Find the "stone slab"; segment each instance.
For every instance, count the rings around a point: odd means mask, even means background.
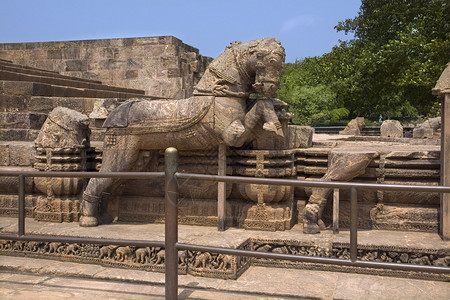
[[[307,299],[447,299],[450,292],[450,283],[422,280],[367,275],[293,269],[282,269],[262,267],[251,267],[238,279],[234,281],[195,277],[188,275],[178,275],[178,299]],[[146,298],[163,299],[165,291],[164,284],[164,274],[160,273],[156,274],[120,269],[108,274],[108,270],[102,271],[92,277],[85,274],[71,275],[70,268],[79,268],[68,263],[65,273],[44,273],[34,274],[27,270],[9,269],[3,269],[4,260],[0,258],[0,298],[5,299],[68,299],[79,298],[102,299],[141,299]],[[11,257],[11,261],[16,260],[22,260],[18,265],[34,265],[35,259]],[[47,261],[47,265],[53,265],[54,261]]]

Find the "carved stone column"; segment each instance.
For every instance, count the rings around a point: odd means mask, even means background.
[[[293,187],[288,186],[251,184],[236,184],[237,188],[242,199],[257,203],[248,209],[244,222],[244,228],[251,229],[272,230],[270,231],[290,229],[293,225]],[[296,170],[294,166],[293,152],[285,150],[237,150],[233,158],[234,164],[233,168],[236,175],[239,175],[262,178],[290,178],[296,174]]]
[[[441,116],[441,170],[441,185],[450,186],[450,64],[449,62],[441,75],[433,91],[433,94],[438,95],[442,97]],[[448,193],[441,194],[440,213],[440,234],[444,240],[450,240],[450,194]]]

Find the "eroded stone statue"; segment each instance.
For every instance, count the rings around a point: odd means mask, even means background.
[[[360,175],[364,174],[367,166],[377,154],[376,152],[357,152],[353,151],[337,152],[338,151],[330,153],[329,163],[327,171],[320,181],[349,181]],[[323,221],[321,219],[328,197],[333,189],[329,188],[312,188],[312,193],[303,211],[304,221],[303,232],[309,234],[319,233],[321,230],[325,229]]]
[[[157,151],[152,151],[156,154],[143,157],[141,150],[160,150],[171,146],[183,150],[191,150],[216,148],[221,144],[238,147],[254,140],[257,129],[261,128],[272,138],[284,138],[281,124],[275,112],[272,99],[249,100],[249,94],[254,93],[262,94],[266,97],[272,96],[278,87],[285,56],[285,52],[279,41],[273,38],[266,38],[244,43],[235,42],[228,46],[224,52],[211,63],[196,87],[192,97],[179,100],[137,100],[124,103],[111,112],[103,126],[108,128],[105,135],[102,165],[100,172],[140,171],[157,157]],[[112,179],[94,178],[89,181],[83,196],[80,221],[80,226],[96,226],[98,222],[98,204],[102,194],[116,182]]]

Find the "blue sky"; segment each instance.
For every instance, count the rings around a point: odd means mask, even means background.
[[[339,39],[344,40],[351,38],[335,31],[334,26],[341,20],[355,17],[359,10],[360,0],[165,0],[14,0],[0,0],[0,43],[72,40],[172,35],[199,49],[201,54],[212,57],[218,56],[230,42],[238,40],[243,42],[268,36],[278,38],[286,49],[286,63],[309,56],[319,56],[330,51]]]

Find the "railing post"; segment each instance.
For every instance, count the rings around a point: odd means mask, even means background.
[[[350,235],[350,258],[353,263],[357,260],[357,230],[358,216],[357,195],[357,190],[355,187],[351,187],[350,191],[351,209],[351,214]]]
[[[178,242],[178,221],[177,217],[178,189],[178,184],[175,175],[178,168],[178,153],[177,149],[171,147],[166,149],[165,154],[165,233],[165,293],[166,299],[177,299],[178,293],[178,252],[175,244]]]
[[[335,188],[333,192],[333,234],[335,234],[339,233],[339,189]]]
[[[18,221],[18,235],[22,237],[25,233],[25,190],[25,176],[23,175],[19,175],[18,180],[19,178],[19,186],[18,211],[19,218]]]
[[[450,186],[450,93],[446,93],[443,97],[441,111],[442,109],[441,118],[441,150],[440,154],[441,158],[441,185]],[[440,208],[440,232],[442,239],[446,241],[450,240],[450,193],[441,193]]]
[[[226,182],[218,182],[218,205],[217,203],[218,211],[218,231],[225,231],[226,225]],[[226,152],[227,148],[225,144],[220,144],[218,151],[218,176],[225,176],[226,174],[227,163],[226,160]]]

